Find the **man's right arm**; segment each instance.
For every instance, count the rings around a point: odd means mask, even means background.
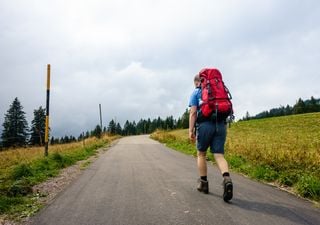
[[[189,136],[190,140],[194,142],[195,140],[195,132],[194,132],[196,120],[197,118],[197,106],[191,106],[189,114]]]

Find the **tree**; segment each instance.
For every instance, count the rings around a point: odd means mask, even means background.
[[[29,142],[32,145],[40,145],[40,146],[44,145],[45,131],[45,124],[46,116],[45,109],[44,109],[40,106],[38,110],[34,110],[34,119],[32,120],[31,131],[31,136]]]
[[[312,95],[309,101],[308,99],[306,102],[306,112],[319,112],[320,110],[320,106],[317,101]]]
[[[28,133],[28,124],[25,117],[25,113],[21,104],[17,97],[16,97],[5,115],[5,119],[3,125],[4,130],[3,131],[1,137],[3,141],[3,146],[6,147],[18,146],[22,146],[26,145],[27,141]]]
[[[58,144],[59,143],[59,139],[55,139],[52,135],[50,142],[51,145]]]
[[[92,133],[93,135],[94,136],[98,138],[101,138],[102,132],[102,130],[100,126],[98,124],[95,129],[94,129]]]
[[[294,104],[293,110],[293,114],[300,114],[305,112],[306,108],[304,101],[300,98],[299,99],[295,105]]]
[[[109,123],[107,131],[111,134],[115,134],[116,132],[116,124],[114,120],[112,119]]]
[[[173,120],[173,116],[170,116],[166,118],[164,122],[164,126],[165,124],[164,128],[168,130],[169,129],[174,129],[175,123],[174,118]]]
[[[115,132],[117,133],[115,134],[121,135],[122,133],[122,129],[120,124],[118,123],[117,123]]]
[[[250,115],[248,111],[246,113],[245,120],[250,120]]]
[[[129,134],[130,124],[128,120],[127,119],[124,125],[123,131],[123,135],[128,136],[126,135],[131,135]]]
[[[186,129],[189,127],[189,111],[187,108],[182,116],[181,121],[182,128],[181,126],[181,128]]]

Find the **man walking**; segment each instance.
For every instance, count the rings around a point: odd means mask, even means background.
[[[207,171],[206,152],[209,146],[212,152],[219,169],[223,177],[223,186],[224,190],[223,195],[223,199],[227,202],[232,199],[233,195],[233,185],[230,176],[228,168],[228,164],[224,157],[224,146],[226,138],[226,119],[217,118],[212,116],[208,119],[202,120],[204,119],[199,120],[198,115],[202,101],[202,95],[200,75],[196,75],[194,78],[195,89],[191,95],[189,105],[190,109],[189,124],[189,137],[191,141],[196,142],[197,152],[197,164],[200,177],[198,181],[198,191],[208,194],[209,192],[209,184],[207,178]]]

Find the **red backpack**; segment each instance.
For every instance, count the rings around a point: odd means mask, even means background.
[[[223,79],[222,81],[222,76],[219,70],[215,68],[205,68],[200,71],[199,74],[201,81],[201,85],[202,95],[201,99],[202,101],[200,105],[200,112],[203,118],[211,118],[214,112],[217,120],[224,120],[229,116],[233,117],[233,110],[231,101],[232,97],[228,89],[224,84]]]

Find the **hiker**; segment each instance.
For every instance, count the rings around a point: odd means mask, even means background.
[[[223,177],[223,189],[224,187],[223,199],[227,202],[232,199],[233,195],[233,185],[230,176],[228,168],[228,164],[224,157],[224,146],[226,138],[226,129],[227,127],[226,118],[220,118],[216,115],[208,118],[202,119],[199,118],[199,114],[201,110],[201,106],[203,98],[202,94],[201,81],[200,75],[196,75],[194,78],[195,89],[191,95],[189,105],[190,109],[189,124],[189,137],[192,142],[196,141],[197,153],[197,165],[200,177],[198,181],[198,185],[197,190],[204,193],[209,194],[209,185],[207,176],[206,152],[209,146],[212,152],[219,169]]]

